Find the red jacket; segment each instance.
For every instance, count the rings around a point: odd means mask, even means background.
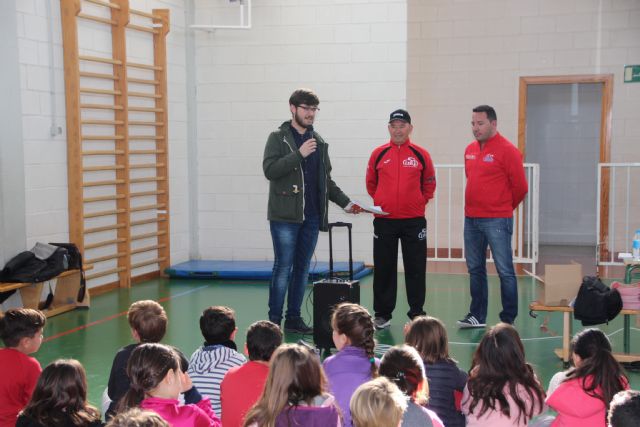
[[[495,136],[486,141],[481,149],[478,141],[474,141],[465,149],[465,173],[467,180],[465,195],[465,217],[480,218],[509,218],[513,216],[513,211],[524,198],[528,190],[528,185],[525,177],[522,156],[518,149],[509,141],[497,132]]]
[[[436,187],[435,170],[429,153],[423,148],[408,141],[399,146],[390,142],[375,149],[370,158],[367,169],[366,179],[367,191],[373,199],[375,206],[379,206],[390,215],[381,215],[380,217],[396,219],[424,217],[426,204],[433,196]]]

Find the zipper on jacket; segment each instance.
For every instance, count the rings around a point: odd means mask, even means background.
[[[402,164],[401,166],[400,157],[400,151],[402,147],[402,145],[398,146],[399,145],[396,145],[397,149],[396,158],[396,165],[397,163],[395,182],[396,180],[395,204],[394,208],[398,211],[399,211],[400,202],[399,198],[400,190],[400,171]]]
[[[300,165],[300,172],[302,184],[302,220],[304,223],[305,217],[304,213],[305,203],[305,187],[304,174],[302,169],[302,165]],[[286,145],[291,151],[293,153],[294,151],[290,144],[286,141],[286,137],[283,134],[283,141]]]
[[[324,150],[321,157],[322,163],[321,167],[322,167],[324,182],[324,197],[321,205],[324,211],[322,224],[328,223],[328,213],[327,192],[328,182],[326,169],[325,154]]]

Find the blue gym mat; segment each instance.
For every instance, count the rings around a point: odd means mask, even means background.
[[[273,261],[233,261],[211,260],[193,260],[180,263],[172,266],[166,269],[165,273],[174,278],[187,278],[253,280],[270,280],[273,266]],[[312,262],[310,268],[309,281],[315,281],[328,277],[329,269],[329,262]],[[353,262],[354,279],[359,279],[371,273],[373,269],[365,267],[363,262]],[[348,277],[348,262],[334,262],[334,275],[341,277]]]

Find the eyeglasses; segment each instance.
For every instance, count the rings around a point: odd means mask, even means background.
[[[297,107],[302,109],[307,112],[311,112],[315,113],[320,111],[321,110],[317,107],[312,107],[305,105],[298,105]]]

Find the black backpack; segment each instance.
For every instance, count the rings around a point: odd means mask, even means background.
[[[60,247],[66,249],[68,257],[68,270],[76,269],[80,269],[81,280],[80,287],[78,292],[77,301],[79,302],[83,301],[85,296],[86,290],[86,280],[84,271],[83,266],[83,262],[82,255],[77,246],[73,243],[49,243],[52,245]]]
[[[617,289],[611,289],[601,281],[598,277],[590,276],[585,276],[580,287],[574,306],[574,318],[581,321],[583,326],[589,326],[607,323],[618,315],[622,309],[622,299],[620,294]]]

